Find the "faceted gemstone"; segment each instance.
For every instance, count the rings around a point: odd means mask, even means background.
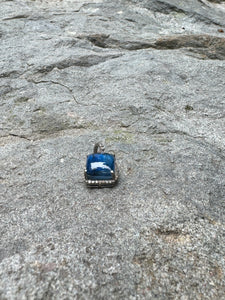
[[[112,180],[113,178],[111,171],[115,171],[115,160],[114,155],[113,155],[106,153],[96,153],[88,155],[87,160],[86,168],[87,172],[87,179],[96,180]]]

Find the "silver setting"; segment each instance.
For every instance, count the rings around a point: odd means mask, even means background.
[[[118,180],[119,174],[118,167],[115,160],[115,172],[113,171],[111,171],[112,177],[114,179],[108,180],[91,180],[87,178],[87,171],[85,168],[84,173],[85,181],[88,187],[98,188],[107,187],[111,187],[115,186]],[[104,153],[105,148],[103,144],[100,142],[94,145],[93,153]],[[115,154],[114,157],[115,158]]]
[[[96,143],[94,146],[93,153],[104,153],[105,148],[103,144],[100,142]]]

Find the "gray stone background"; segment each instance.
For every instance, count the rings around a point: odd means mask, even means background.
[[[0,255],[0,299],[225,299],[225,229],[224,225],[225,217],[225,121],[225,5],[224,1],[172,0],[116,0],[52,1],[0,0],[0,228],[1,244]],[[92,152],[93,146],[96,141],[104,141],[107,152],[115,152],[120,170],[119,184],[114,189],[86,189],[83,176],[86,155]]]

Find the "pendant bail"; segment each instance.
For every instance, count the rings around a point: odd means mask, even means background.
[[[104,143],[99,142],[94,145],[93,153],[104,153],[105,148],[103,144]]]

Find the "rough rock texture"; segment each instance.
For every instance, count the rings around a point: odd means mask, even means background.
[[[1,245],[0,254],[0,299],[219,299],[224,299],[225,289],[225,177],[225,100],[225,5],[206,1],[189,0],[75,1],[1,1],[0,18],[0,222]],[[92,152],[93,144],[98,141],[104,141],[108,152],[115,152],[120,170],[119,185],[112,189],[87,189],[83,181],[83,171],[87,154]]]

